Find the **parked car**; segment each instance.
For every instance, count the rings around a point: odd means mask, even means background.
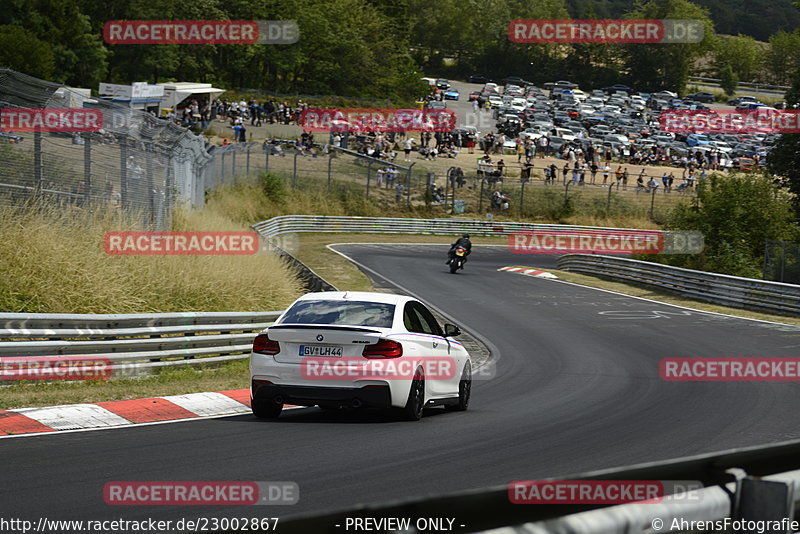
[[[476,83],[483,84],[487,83],[488,79],[486,76],[479,74],[471,74],[468,79],[468,83]]]
[[[686,96],[684,100],[691,100],[697,102],[711,103],[715,101],[715,95],[709,92],[701,91]]]
[[[504,86],[512,85],[516,85],[520,87],[523,87],[528,84],[525,80],[518,76],[508,76],[502,80]]]
[[[436,80],[436,84],[437,88],[445,90],[449,89],[451,85],[447,79],[446,79],[441,78]]]
[[[711,143],[710,139],[707,135],[696,133],[694,133],[687,136],[686,141],[687,146],[692,147],[707,145]]]
[[[616,84],[602,88],[603,93],[612,94],[615,92],[620,91],[624,92],[628,94],[635,92],[632,87],[622,84]]]
[[[727,104],[733,106],[738,106],[739,104],[744,102],[759,103],[759,101],[756,97],[749,95],[743,95],[738,97],[732,98],[727,101]]]

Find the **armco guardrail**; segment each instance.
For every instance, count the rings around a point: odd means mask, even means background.
[[[338,233],[373,233],[396,234],[445,235],[455,235],[467,232],[474,236],[506,236],[515,231],[572,230],[636,231],[629,229],[516,222],[446,218],[425,219],[370,217],[339,216],[287,215],[273,218],[257,223],[252,226],[261,236],[268,239],[295,232]]]
[[[785,86],[768,84],[764,84],[756,82],[739,82],[737,86],[744,88],[751,88],[757,91],[762,90],[778,93],[788,91],[791,87]],[[689,84],[697,82],[719,84],[721,79],[702,77],[689,77]]]
[[[656,532],[716,531],[721,532],[780,532],[774,528],[706,528],[702,529],[670,528],[673,520],[698,521],[779,521],[793,518],[795,509],[800,503],[800,440],[764,445],[566,476],[562,480],[675,481],[695,481],[704,485],[703,489],[653,503],[632,503],[609,507],[601,504],[516,504],[511,502],[507,485],[381,504],[365,505],[323,514],[309,514],[288,519],[281,524],[281,533],[336,532],[335,526],[356,518],[370,518],[375,526],[379,518],[453,518],[459,526],[457,532],[489,532],[493,534],[563,534],[652,534]],[[372,532],[391,532],[376,526]],[[654,522],[655,518],[662,521],[660,529]]]
[[[212,363],[248,357],[256,333],[266,327],[280,315],[280,311],[261,312],[201,312],[179,313],[102,315],[86,314],[20,314],[0,313],[0,357],[66,357],[87,356],[100,357],[110,360],[115,370],[141,369],[168,366]]]
[[[596,275],[617,280],[636,283],[660,288],[696,299],[728,306],[776,312],[787,314],[800,314],[800,286],[777,282],[772,282],[687,269],[654,263],[609,256],[577,254],[567,254],[558,259],[559,269]]]

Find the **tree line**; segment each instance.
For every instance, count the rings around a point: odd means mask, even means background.
[[[756,41],[752,35],[716,37],[715,25],[724,5],[739,6],[739,0],[654,0],[634,3],[611,0],[321,0],[89,0],[5,0],[0,16],[0,64],[38,77],[94,89],[102,81],[115,83],[181,81],[211,82],[227,89],[264,89],[277,93],[329,94],[387,99],[400,104],[420,97],[420,72],[457,77],[477,72],[497,79],[514,74],[538,83],[565,78],[579,80],[585,87],[625,82],[641,90],[683,90],[690,74],[719,76],[726,72],[745,82],[760,78],[779,84],[789,83],[800,64],[800,34],[770,23],[786,0],[776,3],[760,23],[742,27],[761,37],[770,31],[767,44]],[[703,21],[707,31],[702,43],[671,45],[553,44],[519,44],[508,41],[508,21],[515,19],[609,18],[694,18]],[[102,28],[107,20],[297,20],[302,37],[293,45],[108,45],[102,41]]]

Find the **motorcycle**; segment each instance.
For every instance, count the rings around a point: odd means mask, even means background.
[[[467,252],[465,248],[459,246],[456,248],[448,262],[450,269],[450,273],[453,274],[458,270],[463,268],[466,258]]]

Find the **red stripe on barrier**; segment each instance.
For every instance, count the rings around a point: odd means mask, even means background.
[[[238,390],[234,390],[220,391],[218,392],[249,407],[251,406],[250,397],[250,389],[240,389]]]
[[[159,398],[145,398],[129,400],[100,402],[96,404],[134,423],[142,423],[199,417],[197,415],[167,400]]]
[[[0,411],[0,435],[8,435],[43,432],[53,432],[55,430],[35,420],[17,412],[5,411]]]

